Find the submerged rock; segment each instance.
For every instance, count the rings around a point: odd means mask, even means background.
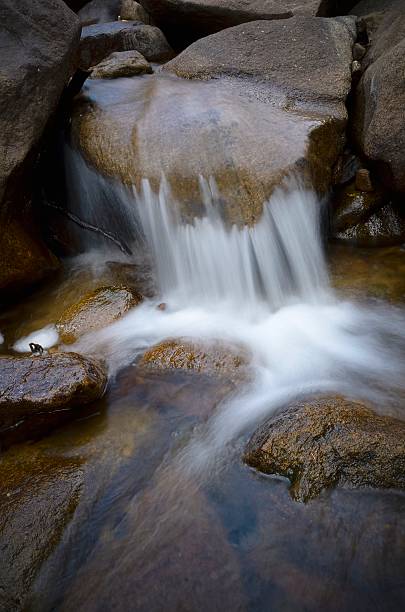
[[[141,295],[125,287],[102,287],[84,296],[81,300],[74,304],[63,313],[56,326],[60,336],[61,341],[67,344],[75,342],[78,338],[86,333],[100,329],[109,325],[125,314],[133,307],[140,303],[143,299]]]
[[[62,0],[3,0],[0,4],[0,219],[1,226],[0,243],[0,256],[3,264],[0,276],[0,289],[14,289],[25,286],[41,278],[55,266],[55,261],[42,243],[33,223],[30,212],[32,171],[38,154],[39,143],[46,125],[55,111],[64,88],[75,69],[75,53],[79,40],[80,25],[78,19]],[[21,224],[25,221],[29,231]]]
[[[173,52],[164,35],[158,28],[138,22],[122,21],[113,22],[91,25],[83,28],[80,43],[80,67],[85,70],[99,63],[113,52],[134,50],[138,51],[149,61],[165,61],[173,57]]]
[[[160,73],[114,89],[113,103],[97,83],[89,82],[84,96],[78,99],[73,118],[73,141],[82,151],[88,163],[104,174],[140,188],[142,179],[149,179],[153,189],[158,190],[163,169],[173,193],[186,215],[193,216],[200,213],[195,203],[201,201],[199,176],[215,178],[219,193],[215,203],[223,217],[235,223],[254,223],[261,215],[263,204],[289,173],[298,172],[322,194],[330,189],[334,167],[344,144],[347,115],[345,100],[351,85],[352,46],[356,35],[354,18],[327,19],[297,17],[279,21],[258,21],[231,28],[196,42],[164,67]]]
[[[141,74],[149,73],[153,72],[151,65],[146,60],[138,51],[125,51],[123,52],[116,52],[111,54],[104,60],[95,66],[91,68],[90,78],[110,78],[129,77]]]
[[[335,0],[282,0],[256,0],[252,3],[245,0],[143,0],[142,3],[158,24],[178,37],[186,39],[195,39],[243,23],[258,20],[275,20],[289,18],[296,15],[317,16],[326,16],[335,14]],[[344,7],[340,7],[340,14],[344,14]]]
[[[248,364],[248,355],[240,348],[225,345],[221,343],[210,344],[206,346],[191,340],[168,340],[154,346],[145,352],[140,361],[139,365],[163,370],[170,369],[186,370],[230,378],[238,381],[246,379],[246,368]]]
[[[50,355],[45,355],[34,357],[0,357],[0,443],[7,446],[10,440],[19,440],[36,435],[58,425],[70,416],[74,416],[81,407],[98,399],[103,395],[106,384],[106,374],[101,364],[74,353],[57,353]]]
[[[291,496],[298,501],[306,501],[319,495],[324,488],[347,485],[354,488],[367,487],[405,489],[405,422],[391,417],[379,416],[362,404],[336,397],[300,402],[285,409],[270,419],[255,432],[248,444],[244,459],[249,465],[267,474],[277,474],[287,477],[291,483]]]

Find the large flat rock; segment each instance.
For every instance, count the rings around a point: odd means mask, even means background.
[[[81,150],[86,160],[105,175],[139,187],[143,178],[148,178],[154,189],[158,189],[163,172],[183,210],[198,215],[201,200],[199,176],[215,179],[220,195],[216,202],[224,217],[235,223],[253,223],[260,217],[264,203],[289,172],[299,173],[322,194],[330,188],[335,163],[344,144],[347,115],[345,100],[351,85],[352,46],[356,34],[353,18],[332,19],[296,17],[279,21],[258,21],[231,28],[196,42],[163,68],[160,74],[125,80],[114,84],[90,82],[78,102],[73,117],[73,141]]]

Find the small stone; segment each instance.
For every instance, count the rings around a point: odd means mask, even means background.
[[[359,61],[363,58],[366,52],[366,48],[361,44],[359,43],[355,43],[353,47],[353,59]]]
[[[123,51],[110,54],[107,58],[90,69],[91,73],[90,78],[109,78],[130,77],[142,74],[149,74],[153,72],[152,68],[148,61],[144,58],[142,54],[137,51]]]
[[[364,191],[368,192],[375,191],[371,181],[370,173],[368,169],[362,168],[357,171],[356,174],[355,184],[357,189],[360,191]]]
[[[158,310],[165,311],[167,308],[167,304],[165,303],[160,303],[157,307]]]
[[[354,61],[352,62],[352,66],[351,68],[352,74],[357,74],[361,72],[361,65],[359,61]]]

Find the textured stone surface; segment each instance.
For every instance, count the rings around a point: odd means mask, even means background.
[[[52,259],[40,243],[37,232],[31,229],[26,244],[28,255],[26,263],[20,256],[20,243],[27,231],[16,227],[24,209],[24,215],[30,203],[32,169],[38,153],[38,145],[46,125],[56,108],[64,87],[75,69],[75,52],[78,44],[80,27],[77,17],[61,0],[3,0],[0,4],[0,220],[1,227],[0,244],[0,256],[5,258],[7,273],[3,267],[0,284],[2,288],[30,283],[49,271]]]
[[[219,208],[224,217],[236,223],[254,223],[261,215],[263,203],[290,172],[298,172],[322,194],[330,189],[334,166],[344,143],[347,116],[345,100],[351,84],[352,47],[355,35],[354,19],[291,18],[279,21],[257,21],[226,30],[196,42],[156,74],[109,91],[89,82],[82,99],[78,99],[73,118],[73,139],[89,163],[108,176],[117,177],[126,184],[140,186],[142,178],[148,178],[154,189],[158,189],[163,171],[183,210],[190,214],[199,214],[195,204],[201,201],[199,175],[215,178],[220,194]]]
[[[65,311],[60,318],[57,324],[57,328],[62,342],[69,344],[74,342],[81,336],[88,332],[100,329],[112,323],[125,314],[128,310],[142,301],[142,296],[124,287],[101,287],[86,295],[80,300]]]
[[[106,375],[101,365],[74,353],[56,353],[51,355],[19,357],[0,357],[0,439],[2,443],[15,435],[20,438],[29,437],[42,428],[46,431],[63,420],[70,408],[79,408],[103,396],[106,384]]]
[[[120,13],[120,18],[125,20],[129,20],[140,21],[144,23],[149,24],[151,20],[150,16],[140,4],[134,0],[121,0]]]
[[[316,496],[324,489],[339,485],[347,485],[355,488],[368,487],[405,489],[405,422],[393,418],[378,416],[362,404],[337,397],[298,403],[283,410],[260,427],[252,437],[246,450],[245,462],[265,473],[286,476],[291,482],[291,495],[298,501],[306,501]]]
[[[152,73],[152,67],[138,51],[114,52],[104,60],[92,68],[90,78],[110,78],[129,77],[141,74]]]
[[[120,12],[120,0],[92,0],[84,5],[78,12],[78,16],[83,27],[99,23],[111,22],[117,20]]]
[[[187,339],[183,340],[168,340],[154,346],[144,353],[138,365],[164,370],[169,369],[178,369],[204,373],[218,376],[222,376],[237,380],[243,380],[246,376],[246,367],[248,363],[248,355],[240,348],[218,344],[203,345]]]
[[[335,0],[282,0],[254,0],[250,1],[242,0],[142,0],[143,5],[153,17],[158,24],[165,29],[172,30],[175,35],[193,38],[197,38],[243,23],[260,19],[267,20],[275,20],[288,18],[294,16],[326,16],[336,14],[344,14],[345,5],[351,5],[350,1],[341,1],[338,12]]]
[[[138,51],[149,61],[165,61],[173,57],[173,52],[166,40],[165,36],[158,28],[138,22],[121,21],[91,25],[83,28],[80,43],[80,68],[86,69],[97,64],[113,52],[134,50]]]
[[[391,1],[383,13],[377,27],[372,31],[370,47],[362,62],[365,70],[355,92],[353,122],[353,134],[356,142],[363,155],[374,164],[376,173],[387,188],[397,192],[405,193],[405,123],[404,119],[405,97],[405,80],[403,76],[405,69],[405,3]]]

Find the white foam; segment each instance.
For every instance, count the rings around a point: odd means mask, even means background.
[[[45,327],[32,333],[27,336],[20,339],[14,344],[13,349],[18,352],[24,353],[25,352],[31,352],[29,345],[31,343],[40,344],[44,349],[48,349],[57,344],[59,337],[58,333],[54,325],[49,325]]]

